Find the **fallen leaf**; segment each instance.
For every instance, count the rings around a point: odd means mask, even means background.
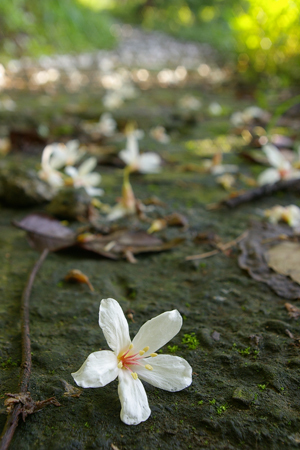
[[[269,267],[273,269],[277,273],[289,276],[300,285],[300,244],[296,242],[285,241],[269,249],[266,254],[267,260]]]
[[[254,222],[249,230],[248,236],[238,244],[242,252],[238,260],[240,267],[248,271],[249,275],[256,280],[268,284],[278,295],[287,299],[295,299],[300,298],[300,288],[299,284],[295,282],[285,275],[274,272],[268,265],[267,260],[267,255],[270,248],[276,244],[276,239],[279,239],[279,236],[284,234],[289,237],[293,237],[294,233],[292,229],[286,225],[282,225],[259,222]]]
[[[76,234],[69,228],[63,225],[57,220],[45,214],[40,214],[34,213],[27,216],[20,221],[14,221],[13,224],[18,227],[28,232],[28,239],[31,246],[40,252],[46,248],[50,251],[55,251],[72,246],[76,243]]]
[[[168,250],[178,245],[185,240],[181,238],[176,238],[168,242],[164,242],[160,239],[143,231],[136,231],[120,230],[104,236],[100,235],[92,235],[88,236],[82,240],[78,236],[79,245],[86,250],[92,251],[110,259],[118,259],[126,257],[126,253],[130,252],[132,254],[151,252],[158,252]]]
[[[300,309],[297,307],[289,303],[285,303],[285,305],[284,305],[288,312],[290,317],[296,319],[300,316]]]
[[[9,393],[4,394],[8,397],[4,402],[4,404],[7,408],[7,412],[8,414],[12,413],[14,409],[17,404],[21,404],[22,406],[20,410],[20,415],[21,413],[24,422],[27,416],[36,412],[42,409],[50,404],[54,404],[56,406],[61,406],[59,402],[53,397],[40,401],[34,401],[31,397],[30,392],[22,393],[23,392],[15,394]]]
[[[64,387],[65,391],[63,395],[63,396],[68,397],[78,397],[81,395],[82,391],[83,390],[78,388],[74,386],[73,386],[64,380],[62,378],[61,381]]]

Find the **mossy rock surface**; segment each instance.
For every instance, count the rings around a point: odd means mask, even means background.
[[[187,238],[183,244],[167,253],[137,255],[138,264],[132,265],[125,260],[111,261],[94,255],[65,250],[49,255],[35,281],[30,302],[30,319],[33,363],[29,389],[35,401],[54,396],[61,403],[61,407],[50,406],[20,422],[11,445],[11,450],[133,449],[266,449],[298,448],[300,420],[300,379],[299,346],[284,330],[300,335],[298,322],[289,318],[284,306],[285,299],[277,296],[265,285],[253,280],[238,267],[236,247],[227,255],[222,253],[199,262],[186,262],[186,256],[211,250],[206,244],[194,244],[196,233],[215,232],[226,242],[235,238],[248,228],[250,218],[257,217],[257,212],[280,202],[287,205],[299,201],[297,196],[290,193],[260,200],[231,211],[206,209],[206,205],[220,200],[227,195],[216,183],[212,175],[179,170],[185,164],[201,164],[201,157],[187,148],[186,141],[213,138],[230,131],[229,112],[218,119],[199,114],[194,122],[177,113],[176,101],[181,95],[200,92],[206,104],[213,100],[221,102],[230,111],[242,108],[248,103],[235,101],[231,89],[206,91],[200,84],[197,89],[185,87],[145,91],[114,114],[119,122],[135,119],[139,127],[146,131],[146,137],[141,143],[141,149],[158,151],[165,159],[163,172],[153,175],[134,175],[131,179],[136,196],[144,200],[156,194],[165,205],[157,208],[158,213],[164,215],[178,211],[189,220],[189,230],[169,228],[159,235],[168,238],[178,236]],[[132,311],[134,322],[130,321],[130,332],[133,337],[144,322],[167,310],[178,309],[184,318],[182,330],[162,351],[171,354],[178,345],[177,355],[186,359],[193,367],[193,384],[179,393],[169,393],[145,384],[152,415],[147,421],[137,426],[127,426],[119,420],[120,408],[116,381],[100,389],[84,389],[79,397],[64,396],[65,382],[74,385],[71,373],[78,369],[90,353],[108,347],[97,322],[100,300],[108,297],[117,299],[125,312]],[[0,379],[2,400],[7,392],[18,392],[18,378],[21,354],[20,298],[29,273],[39,255],[27,245],[24,231],[11,227],[11,221],[20,219],[35,208],[17,209],[3,205],[0,209],[0,250],[2,265],[0,284],[1,297],[0,312],[1,335],[0,340]],[[73,130],[80,121],[79,117],[65,112],[67,103],[78,101],[87,117],[90,104],[95,106],[93,93],[87,88],[76,95],[59,92],[48,108],[38,110],[38,94],[29,95],[12,93],[20,107],[12,114],[26,124],[27,116],[38,111],[32,120],[48,123],[50,130],[65,123]],[[122,176],[120,169],[104,166],[99,168],[102,175],[106,202],[113,204],[121,189]],[[68,284],[62,280],[70,269],[78,269],[88,276],[96,291],[91,292],[86,285]],[[156,142],[147,135],[153,125],[166,125],[172,137],[171,144],[164,145]],[[16,157],[31,167],[38,167],[39,158],[25,155]],[[252,168],[233,155],[228,155],[228,162],[239,161],[244,174],[251,174]],[[199,344],[193,349],[182,343],[185,334],[195,336]],[[145,229],[149,226],[133,217],[125,223]],[[117,149],[124,149],[124,140],[113,142]],[[6,416],[3,408],[0,415],[0,426],[4,425]],[[259,336],[256,346],[251,336]],[[10,122],[1,116],[1,124]],[[38,209],[45,210],[46,204]],[[83,225],[75,222],[74,227]]]

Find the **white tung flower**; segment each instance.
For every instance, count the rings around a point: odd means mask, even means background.
[[[78,169],[72,166],[66,167],[65,171],[68,176],[72,178],[73,187],[78,188],[83,187],[86,191],[91,197],[98,196],[102,195],[104,191],[99,188],[94,187],[98,186],[101,181],[101,174],[91,171],[97,166],[97,161],[95,157],[90,157],[81,164]]]
[[[264,211],[264,216],[268,218],[271,223],[276,224],[280,221],[286,222],[290,226],[294,228],[300,226],[300,208],[295,205],[290,205],[285,207],[277,205],[272,208]]]
[[[137,171],[143,173],[157,173],[160,171],[161,163],[161,159],[159,155],[153,152],[149,152],[141,154],[139,154],[139,149],[137,137],[135,132],[130,132],[127,137],[127,142],[126,149],[122,150],[119,154],[119,156],[125,163],[130,169],[131,172]]]
[[[50,161],[52,167],[56,169],[60,169],[65,166],[72,166],[75,164],[84,156],[85,152],[79,148],[79,140],[71,140],[65,144],[52,144],[53,150]]]
[[[273,144],[268,144],[263,147],[263,150],[266,155],[269,162],[273,167],[265,170],[259,176],[257,181],[259,185],[272,184],[282,179],[287,179],[300,178],[300,171],[293,168],[291,164],[284,156]]]
[[[177,310],[165,312],[145,323],[131,342],[128,324],[120,305],[116,300],[110,298],[100,301],[99,324],[112,351],[98,351],[90,354],[80,369],[72,375],[76,383],[83,388],[102,387],[119,377],[118,392],[121,404],[121,420],[128,425],[136,425],[148,419],[151,413],[146,393],[140,378],[156,387],[173,392],[179,391],[189,386],[192,381],[192,367],[182,358],[169,355],[157,355],[156,351],[163,346],[178,333],[182,325],[182,318]]]
[[[53,187],[55,188],[59,188],[64,185],[63,179],[63,175],[57,170],[57,166],[53,160],[52,156],[54,152],[59,153],[64,146],[64,144],[52,143],[54,144],[47,145],[44,149],[42,154],[41,165],[41,169],[38,173],[38,175],[41,179],[45,181]]]

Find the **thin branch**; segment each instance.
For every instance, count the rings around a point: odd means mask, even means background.
[[[186,257],[185,260],[189,261],[191,260],[195,260],[204,259],[215,255],[221,252],[223,252],[234,246],[247,237],[248,233],[248,229],[247,231],[243,232],[240,236],[233,240],[225,244],[219,244],[218,249],[212,250],[212,251],[196,255],[191,255]]]
[[[300,179],[281,180],[272,184],[268,184],[249,190],[242,194],[235,197],[229,198],[222,201],[221,204],[225,205],[231,208],[237,207],[241,204],[252,201],[258,199],[262,197],[271,195],[279,191],[283,191],[291,189],[296,190],[300,190]]]
[[[31,343],[30,338],[29,315],[29,301],[33,283],[37,274],[49,252],[49,249],[44,249],[34,266],[31,272],[22,295],[21,304],[22,332],[22,359],[20,379],[20,393],[24,394],[27,392],[31,371]],[[22,411],[23,406],[20,402],[15,404],[11,412],[8,414],[5,426],[1,435],[0,450],[6,450],[9,446],[12,439],[19,420],[19,416]]]

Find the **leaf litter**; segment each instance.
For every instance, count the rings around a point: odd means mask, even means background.
[[[169,250],[177,246],[183,242],[184,238],[176,238],[165,242],[161,239],[155,236],[149,235],[146,231],[125,229],[115,230],[112,227],[107,234],[78,233],[67,227],[54,218],[45,214],[34,213],[27,216],[20,221],[14,221],[13,224],[27,232],[27,237],[30,244],[36,250],[41,251],[46,248],[50,251],[56,251],[75,246],[95,253],[107,258],[115,260],[125,258],[132,263],[137,262],[133,256],[135,254],[153,252],[159,252]]]
[[[239,246],[242,252],[238,259],[239,266],[247,271],[253,279],[266,283],[278,295],[287,299],[296,299],[300,298],[300,285],[289,277],[286,270],[284,274],[282,269],[280,274],[273,270],[272,265],[276,267],[274,262],[276,254],[278,255],[278,248],[283,244],[277,242],[283,239],[298,239],[291,226],[257,222],[253,222],[249,230],[248,236],[240,242]],[[282,258],[281,267],[290,257],[291,252],[285,252],[284,257]],[[290,243],[295,244],[300,248],[300,244],[293,242],[285,242],[284,244]],[[270,259],[271,254],[271,264],[269,263]]]

